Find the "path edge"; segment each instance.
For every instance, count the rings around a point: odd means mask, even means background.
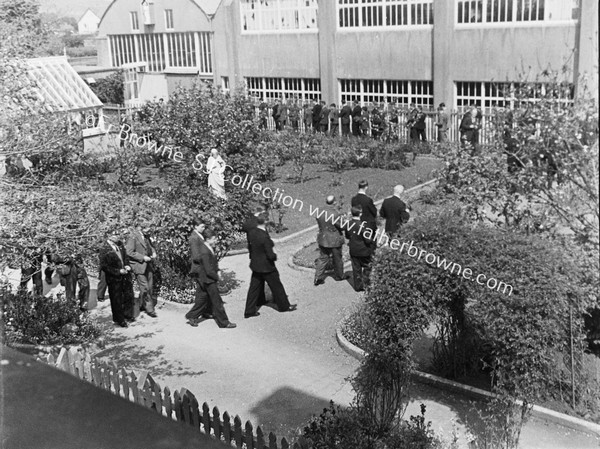
[[[551,410],[534,404],[531,416],[581,432],[600,437],[600,425],[578,418]],[[487,391],[466,385],[434,375],[415,370],[413,374],[413,380],[436,387],[436,388],[450,390],[477,399],[489,399],[494,397],[495,395]],[[343,350],[351,356],[360,361],[364,360],[366,352],[350,342],[343,336],[340,324],[336,329],[336,338],[338,343]]]

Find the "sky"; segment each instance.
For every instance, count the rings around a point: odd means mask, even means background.
[[[60,16],[72,17],[78,20],[88,8],[92,9],[100,17],[112,0],[38,0],[40,7],[40,11],[43,13],[55,13]]]

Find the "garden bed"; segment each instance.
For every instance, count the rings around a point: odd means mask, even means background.
[[[325,165],[317,164],[306,164],[304,174],[305,180],[302,184],[296,181],[292,164],[288,163],[276,167],[274,181],[264,183],[263,187],[270,187],[274,191],[278,188],[291,197],[302,202],[302,210],[298,210],[300,202],[296,209],[284,208],[283,223],[283,232],[271,231],[273,238],[283,237],[297,232],[315,224],[315,218],[310,215],[310,205],[317,207],[324,205],[324,200],[327,195],[332,194],[336,196],[338,203],[345,209],[349,209],[350,198],[356,194],[358,183],[362,178],[370,182],[368,194],[376,201],[392,195],[394,185],[401,184],[407,189],[430,180],[434,178],[434,171],[441,167],[443,161],[429,157],[416,158],[414,165],[400,170],[388,170],[373,168],[363,168],[345,169],[337,174]],[[140,182],[146,187],[166,188],[167,184],[158,168],[148,166],[140,168],[139,173]],[[109,183],[118,183],[118,172],[105,174],[105,180]],[[271,211],[271,222],[278,223],[278,211]],[[241,249],[245,247],[245,238],[234,248]],[[257,201],[263,197],[256,196]]]
[[[417,370],[426,373],[441,376],[434,368],[432,350],[434,339],[435,328],[431,326],[422,336],[414,342],[412,355],[415,361]],[[364,347],[364,336],[363,329],[368,325],[359,306],[344,319],[340,327],[341,334],[352,344],[360,348]],[[537,405],[554,411],[600,424],[600,411],[579,413],[566,403],[556,399],[544,401]],[[472,375],[449,380],[491,392],[491,378],[488,373],[481,372],[476,375]],[[591,354],[584,354],[584,363],[588,368],[588,375],[594,375],[594,370],[600,369],[598,358]]]

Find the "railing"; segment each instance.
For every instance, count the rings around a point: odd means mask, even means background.
[[[385,130],[381,136],[381,140],[395,141],[406,144],[410,143],[410,130],[407,126],[408,119],[410,112],[405,110],[396,112],[397,122],[390,122],[391,113],[382,107],[383,112],[381,114],[386,124]],[[120,124],[120,116],[129,115],[135,110],[140,108],[143,104],[114,105],[108,104],[103,107],[105,122],[113,125],[112,131],[118,131]],[[493,115],[483,113],[481,121],[481,128],[479,132],[479,144],[489,144],[498,138],[497,130],[493,125]],[[460,142],[460,134],[459,127],[464,113],[457,111],[450,111],[447,135],[449,142]],[[255,114],[260,126],[272,131],[276,131],[276,124],[272,114],[272,106],[262,110],[256,104]],[[438,113],[433,111],[424,111],[426,118],[426,125],[425,134],[428,142],[434,142],[438,140],[438,129],[435,125],[438,119]],[[297,128],[288,117],[284,130],[294,130],[301,133],[314,132],[311,124],[305,123],[305,110],[302,106],[298,113]],[[368,127],[364,132],[365,136],[372,137],[371,116],[369,114]],[[341,136],[342,126],[339,119],[336,134]],[[327,133],[331,133],[331,122],[328,120]],[[260,124],[266,118],[266,126]]]
[[[384,131],[380,138],[384,140],[388,140],[397,141],[401,143],[410,143],[410,130],[407,126],[409,111],[399,111],[395,114],[398,118],[397,122],[390,122],[391,115],[388,111],[382,113],[386,126]],[[497,132],[493,126],[492,121],[493,116],[490,114],[483,114],[481,122],[482,123],[479,135],[479,143],[488,144],[492,142],[497,135]],[[449,141],[456,142],[460,141],[460,133],[459,129],[460,123],[464,114],[457,111],[448,112],[449,116],[448,130],[447,132]],[[426,123],[425,135],[428,142],[436,142],[438,139],[438,129],[435,125],[438,119],[438,113],[424,110],[426,117],[425,123]],[[304,109],[300,109],[297,130],[293,127],[292,122],[288,119],[284,129],[291,130],[296,130],[301,133],[314,132],[312,125],[307,126],[304,120]],[[276,130],[275,120],[272,116],[272,108],[270,107],[263,111],[257,106],[256,109],[256,115],[260,122],[262,112],[262,117],[266,118],[266,129],[274,131]],[[368,128],[365,136],[372,137],[372,129],[370,120],[371,116],[369,116]],[[337,127],[336,134],[340,136],[342,127],[340,119]],[[331,133],[331,121],[327,127],[327,132]]]
[[[278,444],[278,439],[273,433],[265,434],[259,425],[255,430],[248,420],[244,425],[237,414],[233,419],[226,411],[222,415],[216,406],[211,410],[206,402],[200,406],[195,396],[187,389],[171,392],[167,386],[163,390],[147,371],[141,371],[138,376],[133,372],[128,373],[123,369],[92,359],[88,353],[84,354],[73,348],[62,348],[57,356],[50,354],[43,361],[54,367],[58,368],[128,400],[151,409],[164,416],[180,422],[186,423],[201,432],[236,448],[257,449],[311,449],[311,445],[302,437],[292,445],[284,437]]]

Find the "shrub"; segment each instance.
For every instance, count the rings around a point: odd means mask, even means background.
[[[53,344],[78,344],[92,341],[100,335],[100,330],[87,314],[80,311],[76,300],[68,300],[59,295],[57,298],[47,298],[43,296],[31,294],[20,289],[16,294],[10,291],[8,286],[0,286],[3,299],[3,317],[7,343]]]
[[[493,391],[503,396],[524,401],[523,411],[516,414],[526,419],[531,405],[561,395],[553,387],[557,375],[556,354],[566,357],[576,356],[568,346],[572,338],[576,349],[584,342],[583,317],[590,304],[597,300],[596,280],[597,262],[591,262],[569,241],[552,243],[538,236],[525,236],[513,231],[473,225],[461,216],[461,209],[441,208],[431,213],[422,215],[403,228],[403,241],[437,257],[433,262],[416,261],[404,251],[385,249],[375,257],[371,288],[367,296],[368,311],[380,311],[373,316],[373,342],[380,342],[379,346],[370,345],[378,354],[389,349],[390,355],[403,345],[409,345],[414,334],[434,320],[438,328],[436,339],[437,366],[445,369],[442,374],[452,377],[462,376],[486,367],[492,373]],[[496,290],[492,290],[473,281],[479,273],[485,275],[487,280],[493,277]],[[468,281],[464,277],[467,268],[473,271]],[[578,373],[576,382],[584,382],[583,377]],[[408,355],[410,347],[403,349]]]
[[[417,416],[411,416],[408,421],[403,421],[395,431],[387,435],[378,437],[370,426],[370,422],[355,405],[345,408],[337,407],[331,400],[330,406],[324,409],[318,417],[313,417],[303,431],[303,435],[309,442],[311,448],[318,449],[376,449],[380,448],[397,449],[435,449],[441,447],[440,441],[436,438],[431,426],[431,422],[425,422],[425,406],[421,403],[421,414]]]

